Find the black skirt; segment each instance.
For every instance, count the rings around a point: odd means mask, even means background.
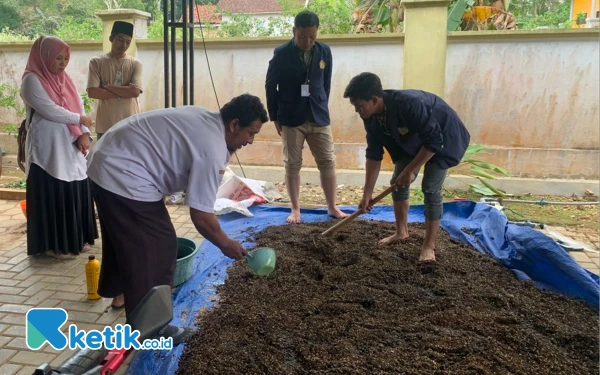
[[[136,201],[123,197],[104,189],[90,180],[91,186],[98,210],[102,236],[102,260],[98,290],[98,294],[104,297],[115,297],[124,293],[126,316],[129,317],[136,307],[153,287],[161,285],[173,286],[177,257],[177,235],[166,207],[164,201],[148,202]]]
[[[86,243],[92,245],[98,237],[98,232],[95,217],[93,201],[88,179],[80,181],[67,182],[54,178],[38,165],[31,163],[27,179],[26,197],[27,207],[27,255],[35,255],[42,254],[49,250],[59,254],[79,254]]]

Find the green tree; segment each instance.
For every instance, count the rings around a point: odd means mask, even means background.
[[[157,12],[154,18],[150,23],[147,30],[147,35],[148,39],[163,39],[164,33],[164,17],[162,12]],[[176,29],[176,35],[177,39],[182,39],[183,32],[182,29]],[[196,30],[195,36],[199,37],[200,35],[199,31]]]
[[[308,9],[314,12],[319,16],[320,23],[319,34],[347,34],[353,31],[352,15],[353,9],[352,3],[348,0],[314,0],[309,3]]]
[[[0,30],[7,28],[14,30],[18,29],[21,24],[21,17],[15,5],[7,3],[0,3]]]
[[[536,17],[540,15],[543,15],[549,12],[553,12],[557,10],[559,6],[566,4],[570,7],[570,1],[566,0],[511,0],[510,7],[511,12],[520,20],[525,20]]]
[[[278,3],[282,10],[282,15],[277,17],[270,17],[267,21],[245,14],[229,14],[229,20],[222,22],[218,34],[221,37],[250,37],[273,36],[291,35],[293,24],[291,20],[297,13],[305,8],[296,0],[280,0]],[[346,34],[352,31],[353,27],[352,22],[352,15],[353,7],[350,0],[313,0],[308,4],[308,9],[314,12],[319,16],[320,22],[319,34]]]
[[[40,8],[35,8],[35,14],[36,14],[28,25],[24,33],[26,35],[32,38],[35,38],[42,34],[49,35],[53,35],[53,32],[60,26],[59,21],[59,17],[54,15],[48,15]]]
[[[154,18],[148,26],[147,31],[147,37],[150,39],[162,39],[164,34],[163,24],[164,20],[163,12],[157,12],[154,16]]]
[[[65,0],[57,5],[57,13],[62,17],[71,17],[76,20],[80,20],[96,18],[95,14],[95,10],[103,9],[105,7],[104,3],[100,0]]]
[[[78,21],[72,17],[69,16],[64,18],[60,22],[60,26],[55,30],[53,35],[66,41],[79,40],[102,40],[103,35],[102,32],[102,26],[101,21],[97,18],[88,18]]]
[[[145,11],[147,11],[146,8],[148,5],[151,9],[155,9],[153,1],[145,2],[142,0],[118,0],[118,1],[120,8],[127,9],[135,9]]]
[[[276,36],[275,30],[271,22],[274,18],[270,18],[269,23],[246,14],[235,14],[227,13],[230,17],[230,19],[221,23],[218,33],[219,37],[251,37],[272,36]]]
[[[524,15],[518,18],[521,29],[534,29],[541,26],[546,26],[550,28],[557,28],[561,27],[568,28],[571,26],[570,8],[570,2],[565,1],[556,5],[556,8],[552,9],[548,9],[542,13],[535,16],[530,16]]]

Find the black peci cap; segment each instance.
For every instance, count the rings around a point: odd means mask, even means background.
[[[130,23],[122,21],[115,21],[112,28],[111,33],[111,35],[122,34],[132,37],[133,37],[133,33],[134,25]]]

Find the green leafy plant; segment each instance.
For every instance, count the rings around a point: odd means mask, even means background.
[[[25,107],[20,99],[19,94],[20,90],[14,88],[8,84],[4,83],[0,85],[0,108],[4,108],[15,112],[18,118],[25,118]],[[4,126],[4,130],[10,135],[12,135],[16,138],[18,134],[18,124],[10,123]]]
[[[313,0],[308,4],[308,9],[319,15],[320,20],[319,33],[322,34],[347,34],[353,31],[354,27],[352,21],[352,16],[353,8],[351,4],[348,0]]]
[[[4,186],[7,188],[16,189],[21,189],[25,190],[26,188],[26,179],[23,178],[16,181],[8,183]]]
[[[293,25],[285,16],[279,17],[270,17],[266,20],[257,18],[249,14],[243,14],[239,13],[233,14],[228,11],[223,14],[229,16],[228,20],[222,22],[217,34],[220,37],[261,37],[286,35],[290,33]]]
[[[556,6],[544,12],[533,15],[524,12],[518,13],[519,25],[519,29],[535,29],[539,27],[558,28],[571,28],[572,24],[571,15],[570,2],[567,1],[563,1]]]
[[[353,16],[360,29],[362,25],[368,24],[368,25],[381,27],[381,31],[387,31],[393,33],[401,31],[401,23],[403,19],[403,12],[400,5],[402,0],[355,0],[356,5]]]
[[[464,13],[467,7],[475,5],[475,0],[455,0],[450,3],[448,11],[447,24],[447,31],[456,31],[459,27],[462,22]]]
[[[12,30],[7,27],[6,27],[0,30],[0,42],[19,42],[30,41],[33,39],[32,38],[25,35],[22,35]]]
[[[66,16],[60,22],[60,26],[54,31],[54,35],[64,40],[102,40],[102,25],[100,21],[97,17],[91,19],[77,20],[70,16]]]
[[[4,108],[10,111],[14,111],[19,119],[24,119],[26,115],[26,108],[20,97],[20,89],[11,87],[11,85],[4,83],[0,85],[0,108]],[[92,110],[92,104],[96,101],[88,96],[87,91],[80,94],[83,104],[85,113],[89,114]],[[4,131],[16,138],[18,137],[19,124],[9,123],[1,127]]]
[[[20,26],[22,21],[16,4],[11,4],[3,2],[0,2],[0,24],[8,28],[12,29],[16,29]]]
[[[151,21],[148,27],[147,31],[147,35],[148,39],[164,39],[164,16],[162,12],[158,12],[155,16],[153,21]],[[176,28],[176,39],[181,40],[183,35],[183,32],[181,28]],[[200,37],[200,31],[195,29],[195,37]]]
[[[84,93],[80,94],[83,104],[85,113],[87,114],[91,113],[92,109],[91,105],[95,102],[95,99],[90,98],[87,93],[88,92],[82,92]]]
[[[159,11],[155,16],[153,21],[151,21],[147,29],[147,35],[148,39],[162,39],[164,36],[164,24],[163,26],[164,18],[163,13]]]
[[[30,37],[35,39],[40,35],[53,35],[54,31],[60,26],[59,21],[59,17],[56,15],[47,15],[43,10],[38,7],[35,7],[36,15],[31,23],[27,29],[25,34]]]
[[[485,154],[485,146],[481,144],[470,144],[467,149],[459,165],[470,165],[470,170],[474,177],[478,179],[482,184],[471,184],[470,186],[473,192],[488,196],[499,196],[503,197],[507,196],[507,193],[495,187],[488,180],[496,180],[498,175],[510,176],[510,173],[505,169],[494,164],[481,161],[474,158],[478,155]]]

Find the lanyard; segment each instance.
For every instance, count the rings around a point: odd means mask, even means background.
[[[312,65],[313,54],[314,46],[310,51],[310,55],[309,59],[307,63],[304,57],[305,55],[305,51],[299,49],[299,51],[298,55],[304,66],[306,71],[306,77],[305,82],[307,83],[311,82],[309,78]]]

